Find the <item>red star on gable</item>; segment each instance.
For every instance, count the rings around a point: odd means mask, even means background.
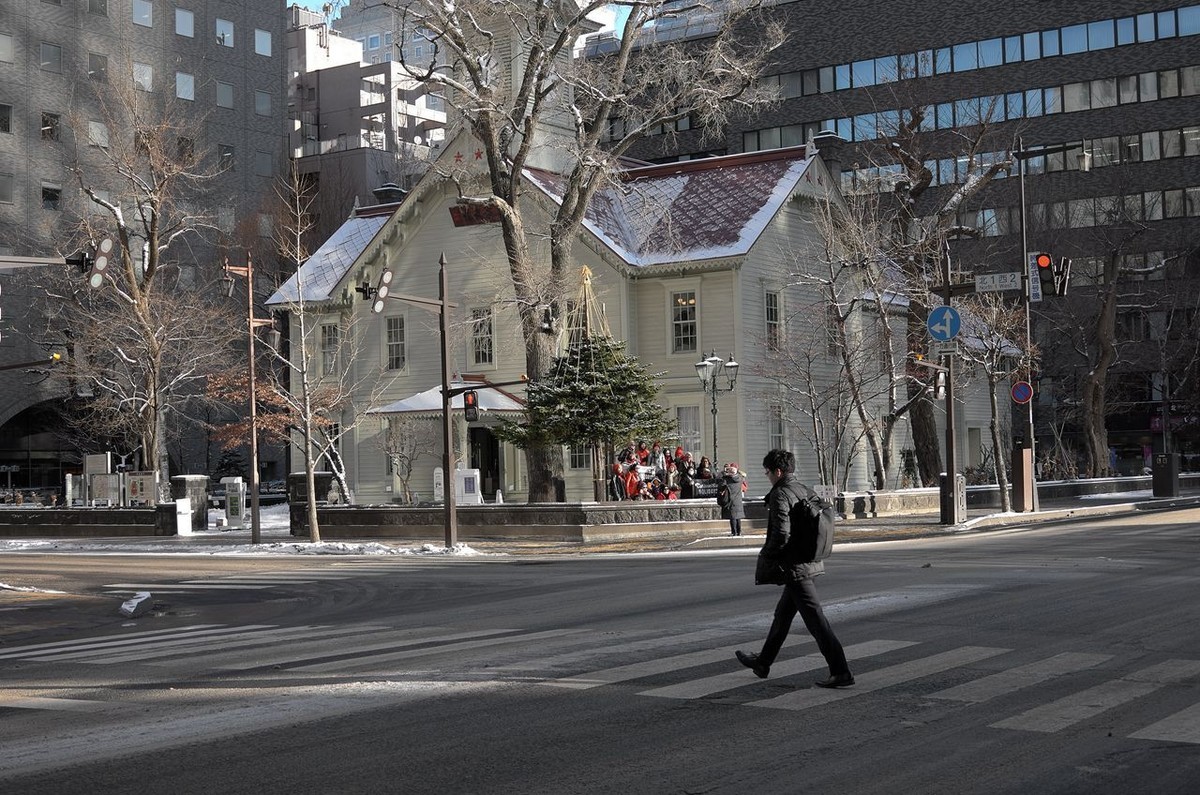
[[[455,163],[461,163],[463,159],[463,155],[460,151],[455,153],[454,158]]]
[[[483,153],[481,149],[476,149],[474,153],[475,160],[481,160],[483,156]]]

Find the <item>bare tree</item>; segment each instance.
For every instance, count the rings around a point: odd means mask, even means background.
[[[553,309],[565,300],[564,278],[575,268],[571,253],[591,198],[620,170],[619,160],[637,140],[687,117],[697,126],[719,130],[726,115],[773,98],[755,83],[767,54],[783,41],[778,26],[750,23],[756,2],[681,3],[671,0],[615,3],[629,11],[617,49],[603,63],[571,59],[576,39],[595,28],[587,17],[610,3],[593,0],[572,4],[538,0],[499,3],[483,0],[449,3],[415,0],[402,6],[412,29],[418,25],[434,45],[428,64],[405,63],[408,73],[444,95],[476,143],[486,173],[479,179],[464,168],[447,167],[439,173],[457,185],[461,204],[483,208],[497,216],[505,246],[513,294],[511,300],[519,316],[525,347],[526,371],[533,380],[541,379],[555,356],[554,337],[541,332],[543,319],[563,316]],[[555,477],[563,471],[562,450],[557,445],[539,444],[526,448],[530,501],[553,501]],[[698,47],[684,43],[662,44],[639,55],[639,48],[654,38],[654,23],[708,11],[715,33]],[[536,194],[527,182],[527,169],[534,164],[554,171],[552,191],[558,195],[548,226],[533,225]],[[548,266],[536,252],[544,240],[550,251]]]
[[[115,81],[86,87],[94,95],[79,103],[66,130],[70,169],[87,202],[77,219],[75,239],[96,242],[108,236],[117,243],[98,287],[89,291],[79,274],[46,274],[47,337],[71,352],[69,365],[56,372],[77,394],[88,398],[77,414],[95,434],[138,442],[149,467],[159,473],[160,489],[166,490],[168,473],[168,416],[180,424],[189,418],[188,402],[200,400],[204,378],[230,361],[236,329],[212,285],[211,236],[216,227],[204,207],[212,206],[213,179],[222,171],[219,160],[200,147],[194,116],[173,112],[173,99],[138,89],[135,82]]]
[[[1000,387],[1018,373],[1027,372],[1037,353],[1025,338],[1025,318],[1023,306],[1007,301],[1001,293],[976,293],[967,300],[964,316],[964,329],[955,354],[965,363],[973,367],[988,390],[991,455],[1001,498],[1001,511],[1011,511],[1011,497],[1007,470],[1005,465],[1007,446],[1002,429],[1006,425],[997,396]]]
[[[391,465],[392,473],[400,484],[402,500],[405,504],[413,504],[414,494],[410,484],[416,460],[440,443],[440,432],[435,422],[428,418],[416,417],[409,415],[391,415],[384,418],[384,431],[379,437],[379,442]]]

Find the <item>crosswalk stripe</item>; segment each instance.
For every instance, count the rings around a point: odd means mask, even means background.
[[[584,631],[577,629],[561,629],[518,635],[467,641],[445,645],[355,657],[347,659],[297,666],[287,666],[287,670],[320,673],[356,669],[362,665],[391,662],[436,654],[461,651],[509,643],[520,643],[578,633]]]
[[[325,633],[320,637],[292,643],[277,649],[266,649],[255,653],[250,661],[242,651],[205,653],[204,664],[207,669],[240,670],[269,666],[278,666],[359,652],[366,650],[375,651],[432,642],[441,642],[474,636],[478,633],[460,633],[437,636],[436,632],[444,632],[444,628],[435,627],[407,630],[396,630],[385,627],[357,627],[337,638],[334,644],[329,643],[328,637],[336,633]],[[157,662],[150,665],[166,666],[171,663]],[[387,642],[374,642],[382,638]]]
[[[132,642],[123,641],[113,642],[82,643],[78,646],[59,649],[46,652],[26,654],[26,658],[41,661],[73,661],[108,655],[114,652],[126,651],[130,647],[135,647],[143,654],[144,650],[183,645],[190,645],[219,642],[225,638],[236,637],[247,631],[272,629],[274,625],[245,625],[238,627],[227,627],[184,634],[178,637],[164,636]]]
[[[1164,741],[1181,742],[1195,744],[1200,744],[1200,703],[1176,713],[1141,730],[1130,735],[1131,738]]]
[[[1168,684],[1175,683],[1200,674],[1200,661],[1188,660],[1170,660],[1107,682],[990,725],[994,728],[1001,728],[1050,733],[1090,718],[1159,689]]]
[[[702,630],[674,636],[669,636],[656,632],[650,637],[607,646],[600,648],[589,648],[541,658],[536,661],[539,671],[592,659],[597,657],[656,649],[665,646],[677,646],[694,642],[711,640],[729,635],[728,630]],[[520,662],[509,665],[493,666],[489,670],[501,672],[520,670],[527,670],[530,666],[530,662]]]
[[[709,649],[666,657],[660,657],[645,661],[548,681],[543,683],[550,686],[574,689],[587,689],[716,662],[732,659],[737,646],[728,646],[716,649]],[[811,642],[810,638],[802,636],[794,636],[785,641],[784,647],[788,647]]]
[[[749,703],[750,705],[777,709],[800,710],[872,692],[1012,651],[1004,648],[967,646],[923,658],[858,675],[858,685],[853,689],[824,689],[816,688],[799,690],[773,698]]]
[[[210,583],[185,584],[179,583],[157,583],[153,584],[112,584],[101,587],[115,591],[148,591],[152,593],[173,593],[206,590],[231,590],[262,589],[271,587],[267,584],[255,585],[241,585]]]
[[[83,712],[96,711],[110,708],[114,705],[109,702],[77,699],[40,697],[7,697],[0,693],[0,708],[9,708],[62,711],[79,711]]]
[[[135,648],[122,654],[113,654],[108,650],[89,651],[75,655],[68,655],[52,658],[58,660],[68,659],[104,665],[145,661],[184,654],[193,655],[200,649],[215,647],[221,650],[254,646],[286,641],[294,636],[307,637],[314,630],[329,629],[325,627],[301,626],[297,627],[278,627],[273,629],[234,633],[211,638],[181,639],[148,647]],[[196,661],[198,665],[207,666],[209,657],[205,655]]]
[[[681,699],[698,698],[720,692],[757,684],[759,680],[734,660],[737,670],[640,692],[638,695]],[[771,677],[787,676],[823,668],[827,665],[819,653],[777,662],[771,666]],[[915,645],[915,642],[883,640],[874,640],[846,647],[845,652],[850,659],[868,657]]]
[[[1025,665],[996,673],[986,677],[930,694],[928,697],[974,703],[982,703],[995,697],[1013,692],[1046,681],[1055,677],[1093,667],[1111,659],[1113,655],[1078,653],[1064,653]]]
[[[192,632],[224,627],[226,625],[214,624],[201,624],[182,628],[157,630],[118,635],[100,639],[100,642],[109,642],[135,643],[152,637],[183,632]],[[0,653],[0,659],[11,658],[25,656],[32,652],[36,652],[54,648],[75,647],[83,641],[77,640],[72,640],[49,642],[13,647]]]

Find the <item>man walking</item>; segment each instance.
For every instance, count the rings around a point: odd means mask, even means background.
[[[808,529],[793,524],[793,508],[812,494],[810,490],[793,477],[795,458],[790,451],[773,448],[764,458],[763,467],[772,487],[766,498],[768,513],[766,540],[759,554],[756,570],[756,584],[778,584],[784,586],[766,639],[759,654],[736,651],[736,659],[760,678],[767,678],[798,611],[829,667],[829,677],[815,682],[819,687],[834,688],[853,686],[855,680],[848,666],[843,648],[831,628],[824,614],[815,589],[814,578],[824,573],[824,561],[811,559],[811,555],[799,551],[810,547],[798,535]]]

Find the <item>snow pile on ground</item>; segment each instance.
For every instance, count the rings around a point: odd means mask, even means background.
[[[85,550],[90,553],[151,553],[207,555],[266,555],[457,556],[487,555],[462,543],[448,549],[441,545],[426,543],[414,546],[401,546],[375,542],[352,543],[344,542],[309,542],[295,539],[290,535],[288,505],[282,504],[260,508],[260,533],[263,544],[212,544],[215,539],[230,539],[231,534],[244,537],[250,534],[250,519],[246,519],[246,527],[240,530],[211,529],[173,538],[169,542],[149,539],[141,542],[98,542],[87,539],[22,539],[0,540],[0,552],[61,552]],[[218,518],[224,518],[224,510],[209,510],[208,528],[216,528]]]

